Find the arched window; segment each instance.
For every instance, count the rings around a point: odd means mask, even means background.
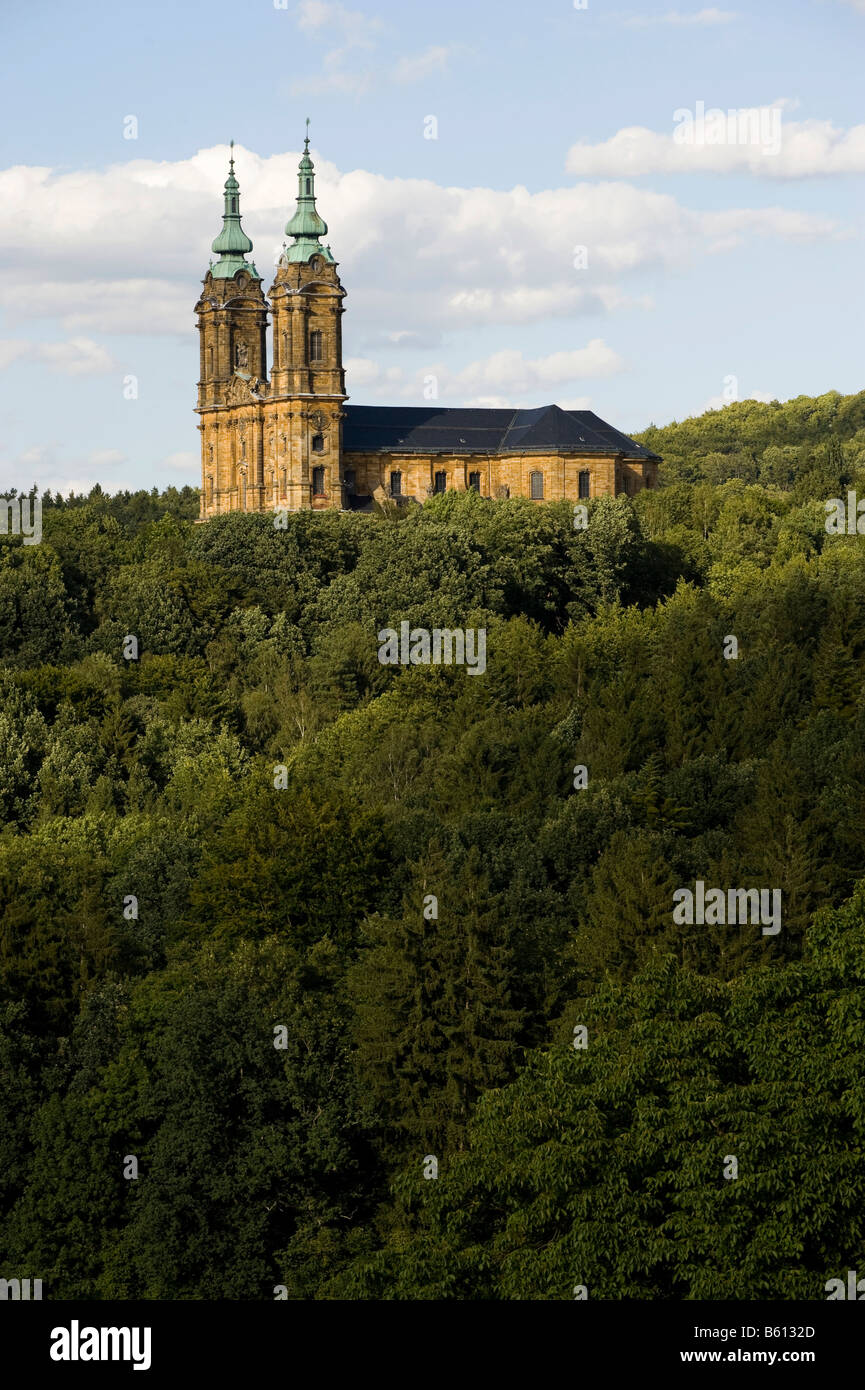
[[[544,494],[543,479],[543,472],[535,471],[530,474],[530,494],[532,499],[543,499]]]
[[[402,490],[401,486],[402,482],[402,476],[400,471],[392,471],[390,475],[390,492],[392,497],[400,496]]]
[[[587,469],[579,473],[579,499],[588,499],[590,496],[590,473]]]
[[[469,472],[469,489],[480,492],[481,476],[480,472]]]
[[[324,452],[324,438],[322,434],[316,434],[312,437],[311,446],[313,451],[319,453]]]
[[[325,493],[325,471],[324,467],[318,466],[313,469],[313,495],[322,497]]]
[[[310,362],[318,362],[322,361],[323,355],[323,335],[321,330],[313,330],[310,335]]]
[[[446,492],[447,488],[447,474],[445,470],[435,472],[434,479],[434,493],[438,494]]]
[[[308,176],[305,181],[306,185],[306,195],[311,195],[311,180]]]

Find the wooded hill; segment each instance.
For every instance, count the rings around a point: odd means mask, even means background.
[[[0,538],[0,1277],[41,1277],[47,1298],[274,1298],[484,1298],[572,1299],[579,1284],[594,1298],[825,1298],[824,1282],[860,1265],[865,1158],[865,554],[862,537],[826,534],[824,501],[865,483],[865,395],[765,406],[750,403],[642,436],[667,460],[662,489],[591,504],[588,529],[575,531],[571,506],[447,494],[406,515],[294,514],[281,530],[266,516],[233,515],[195,526],[195,491],[80,498],[44,506],[42,545]],[[487,669],[381,666],[376,633],[403,620],[422,627],[487,627]],[[675,925],[671,895],[695,882],[782,890],[784,927]],[[138,636],[138,660],[122,657],[126,635]],[[739,1178],[722,1177],[727,1155],[738,1156]],[[287,790],[274,789],[274,767],[287,768]]]

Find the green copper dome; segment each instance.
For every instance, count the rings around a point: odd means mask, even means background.
[[[314,254],[318,254],[331,263],[335,263],[329,248],[321,245],[318,239],[327,233],[327,224],[316,211],[314,185],[314,166],[309,154],[308,120],[303,154],[298,169],[298,190],[296,211],[285,227],[286,234],[294,238],[294,242],[283,255],[283,261],[288,263],[309,261]]]
[[[212,278],[233,278],[240,270],[244,270],[254,279],[261,279],[254,265],[246,262],[245,255],[253,250],[253,243],[242,229],[239,210],[239,186],[234,174],[233,144],[232,140],[229,174],[225,184],[223,228],[212,244],[212,250],[219,254],[220,260],[209,268]]]

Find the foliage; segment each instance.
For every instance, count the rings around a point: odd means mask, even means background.
[[[588,528],[576,529],[571,505],[448,493],[404,514],[233,515],[197,526],[194,491],[44,499],[42,545],[0,538],[0,1277],[42,1277],[49,1297],[270,1299],[281,1285],[290,1298],[570,1298],[580,1282],[600,1298],[810,1298],[861,1257],[863,943],[865,934],[865,563],[860,536],[827,534],[825,501],[865,484],[865,396],[741,404],[643,436],[666,460],[658,489],[590,502]],[[381,664],[378,632],[401,626],[485,629],[487,668]],[[779,889],[783,928],[674,921],[673,891],[697,884]],[[727,1154],[739,1156],[740,1178],[722,1177]],[[590,1029],[585,1052],[570,1046],[578,1024]],[[421,1176],[430,1155],[440,1164],[435,1182]]]

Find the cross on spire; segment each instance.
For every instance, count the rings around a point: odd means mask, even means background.
[[[306,122],[305,151],[308,151],[309,139],[309,134],[310,118],[306,117]]]
[[[234,164],[233,152],[234,144],[233,138],[230,142],[230,172],[234,173],[233,172]]]

